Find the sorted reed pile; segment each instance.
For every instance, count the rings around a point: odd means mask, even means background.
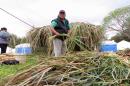
[[[94,50],[94,48],[98,46],[101,41],[103,37],[103,31],[100,26],[96,26],[91,24],[83,23],[73,23],[72,26],[71,31],[72,32],[67,35],[69,36],[67,40],[66,39],[68,49],[69,51],[73,51],[76,50],[77,45],[79,48],[79,50]],[[40,49],[44,52],[48,52],[48,50],[52,51],[53,47],[51,44],[52,42],[52,37],[53,39],[50,29],[52,28],[49,26],[43,26],[45,27],[34,28],[27,33],[27,37],[31,45],[34,50]]]
[[[93,53],[86,51],[82,51],[84,52],[70,53],[66,55],[67,56],[57,58],[53,58],[49,57],[50,58],[44,58],[44,60],[36,66],[18,74],[11,79],[6,85],[7,86],[43,86],[47,85],[60,86],[129,86],[130,84],[130,69],[129,64],[126,63],[120,59],[116,57],[110,56],[109,57],[105,55],[98,53]]]
[[[1,54],[0,57],[0,63],[7,60],[15,60],[15,57],[13,55],[5,54]]]
[[[127,49],[118,51],[117,54],[123,56],[130,56],[130,49],[128,47]]]

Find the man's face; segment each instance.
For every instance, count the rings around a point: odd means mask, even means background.
[[[66,15],[65,12],[60,12],[59,15],[60,18],[64,19]]]

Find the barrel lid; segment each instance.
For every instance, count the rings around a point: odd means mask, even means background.
[[[24,43],[22,44],[16,45],[15,48],[22,47],[30,47],[30,44],[28,43]]]
[[[117,43],[113,41],[104,41],[103,40],[102,45],[117,45]]]

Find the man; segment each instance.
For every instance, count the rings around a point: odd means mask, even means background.
[[[64,54],[65,50],[65,42],[63,41],[67,38],[64,36],[59,35],[62,34],[68,34],[68,33],[70,29],[69,21],[65,18],[66,16],[66,14],[64,10],[60,10],[58,16],[58,18],[57,18],[53,20],[52,20],[51,24],[52,28],[51,30],[54,36],[55,34],[56,36],[56,37],[53,41],[54,51],[55,57],[58,57]]]
[[[0,42],[1,54],[6,53],[6,50],[9,42],[10,36],[8,32],[7,33],[7,28],[3,27],[2,29],[1,27],[0,34]]]

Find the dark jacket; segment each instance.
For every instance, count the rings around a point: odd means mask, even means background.
[[[52,23],[54,20],[57,24],[58,25],[53,28],[59,33],[62,34],[67,34],[69,29],[70,29],[69,24],[69,22],[66,18],[63,22],[59,17],[57,18],[53,20],[52,19]],[[66,37],[57,36],[59,37],[56,37],[62,40],[66,39]]]

